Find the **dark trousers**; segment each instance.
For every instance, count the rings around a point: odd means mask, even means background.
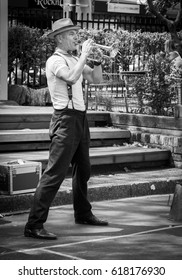
[[[90,167],[89,152],[90,136],[86,113],[72,109],[64,109],[62,110],[55,110],[52,117],[50,125],[50,133],[51,141],[48,164],[41,178],[35,193],[32,207],[29,216],[28,222],[26,226],[30,228],[41,228],[47,219],[49,208],[57,192],[67,173],[69,167],[71,162],[72,168],[72,178],[73,200],[74,214],[75,218],[85,217],[91,214],[91,205],[87,198],[87,183],[90,177]]]

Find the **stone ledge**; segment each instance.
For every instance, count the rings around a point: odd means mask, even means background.
[[[140,196],[162,194],[169,194],[174,192],[176,184],[182,184],[182,177],[181,170],[176,168],[166,168],[166,169],[138,171],[136,172],[130,172],[130,170],[126,173],[117,173],[106,175],[94,176],[90,178],[88,192],[89,197],[90,201],[100,201],[105,200]],[[29,194],[14,195],[10,196],[6,195],[0,195],[0,214],[12,213],[16,213],[28,211],[33,200],[33,193],[27,193]],[[72,195],[71,178],[64,179],[64,181],[51,206],[57,206],[61,205],[72,204]]]

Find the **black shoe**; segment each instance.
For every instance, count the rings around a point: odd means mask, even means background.
[[[107,226],[108,224],[108,222],[103,220],[98,219],[96,216],[92,215],[84,218],[76,218],[75,221],[76,224],[84,224],[98,226]]]
[[[57,239],[56,235],[52,234],[54,233],[47,232],[44,228],[38,229],[30,229],[25,227],[24,234],[25,237],[30,237],[42,239],[47,239],[52,240]]]

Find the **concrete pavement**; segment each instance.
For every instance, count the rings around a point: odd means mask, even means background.
[[[24,226],[27,220],[28,213],[23,213],[16,215],[8,215],[0,219],[0,260],[92,260],[182,260],[182,223],[176,222],[169,220],[170,204],[172,200],[172,195],[167,194],[161,195],[148,195],[140,197],[127,198],[101,201],[92,203],[94,214],[109,221],[109,226],[105,227],[97,227],[85,225],[76,225],[74,222],[72,205],[70,204],[51,208],[45,228],[57,234],[58,239],[54,241],[41,240],[30,238],[25,238],[23,235]]]

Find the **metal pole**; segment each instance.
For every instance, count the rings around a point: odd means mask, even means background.
[[[182,83],[180,80],[178,83],[178,87],[177,85],[178,89],[178,104],[181,105],[182,105]]]
[[[89,81],[85,80],[85,102],[86,110],[88,110],[88,82]]]
[[[73,22],[75,23],[76,19],[76,0],[72,0],[72,6],[73,4],[72,9],[71,13],[70,11],[70,16]]]

